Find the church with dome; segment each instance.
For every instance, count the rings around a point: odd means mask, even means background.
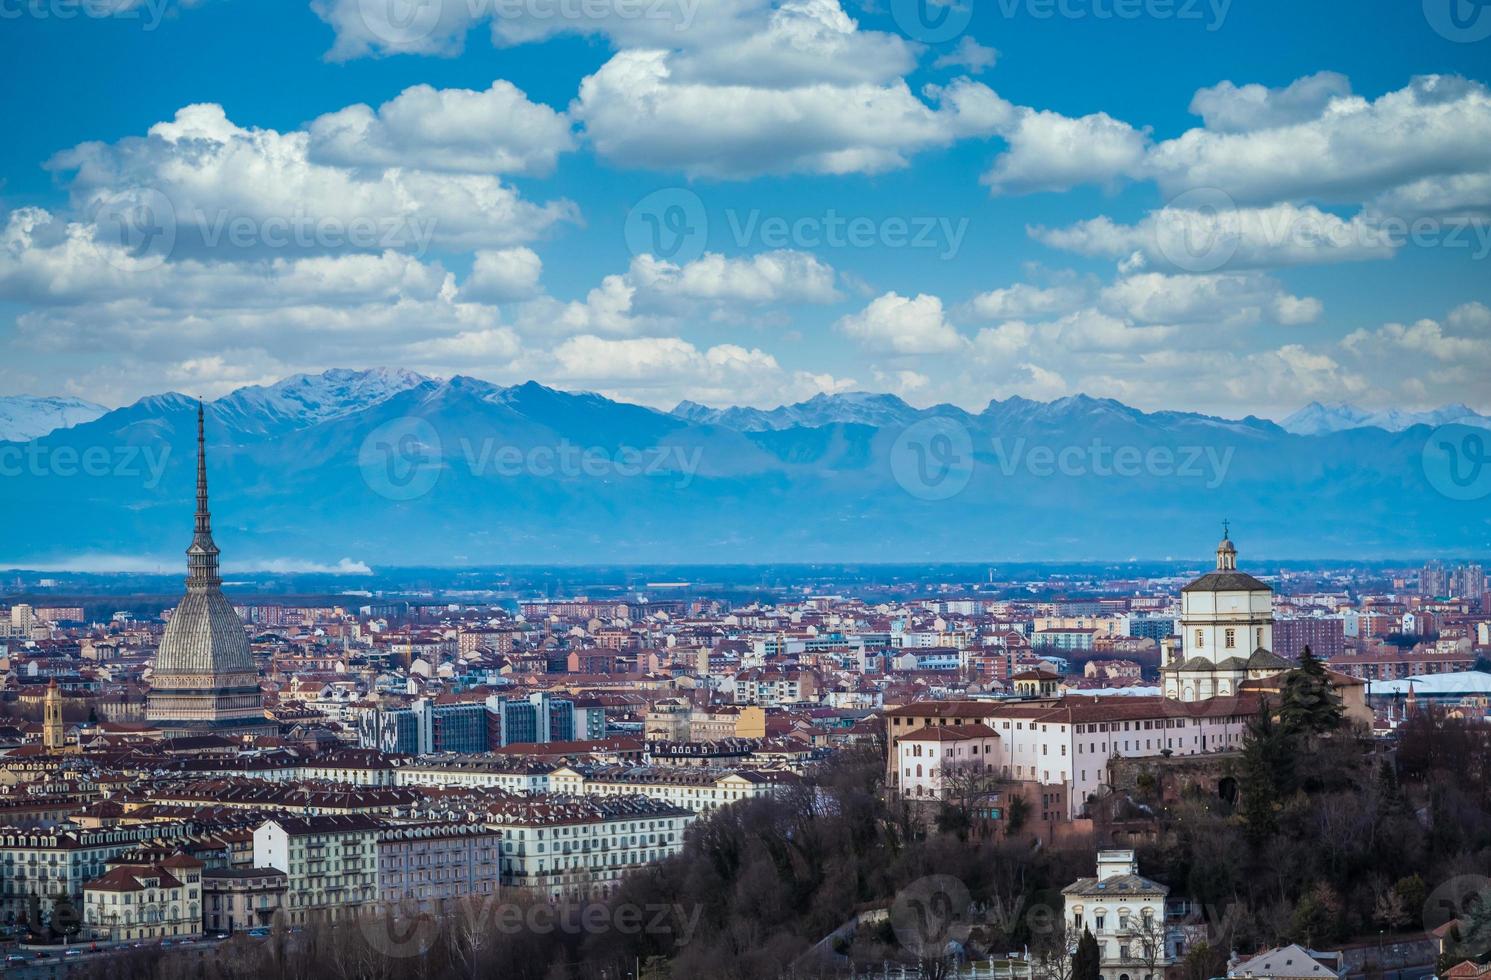
[[[1177,636],[1166,641],[1160,670],[1165,698],[1188,702],[1236,696],[1245,682],[1271,677],[1296,666],[1273,653],[1273,590],[1269,585],[1237,569],[1237,550],[1224,527],[1224,535],[1216,550],[1216,568],[1183,587],[1182,606],[1176,629]]]
[[[169,737],[209,734],[232,736],[277,734],[277,725],[265,715],[259,678],[242,620],[220,588],[219,553],[211,534],[206,471],[203,409],[199,402],[197,424],[197,490],[194,535],[188,551],[186,591],[167,623],[153,666],[146,708],[147,722]]]

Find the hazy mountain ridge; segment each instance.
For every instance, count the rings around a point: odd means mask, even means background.
[[[1491,428],[1491,416],[1483,415],[1462,404],[1447,405],[1437,409],[1419,411],[1392,409],[1370,411],[1347,403],[1324,404],[1313,402],[1287,417],[1279,425],[1287,431],[1301,435],[1317,435],[1360,428],[1378,428],[1392,432],[1399,432],[1417,425],[1437,426],[1455,422],[1468,425]]]
[[[0,396],[0,442],[27,442],[56,430],[96,419],[109,411],[105,407],[78,398],[57,396],[22,396]]]
[[[1355,428],[1300,436],[1264,419],[1231,420],[1184,412],[1146,413],[1112,400],[1076,396],[1046,403],[1011,397],[973,414],[949,405],[919,410],[892,396],[825,396],[757,415],[685,405],[670,413],[531,383],[507,387],[460,376],[443,381],[405,372],[332,372],[239,391],[207,404],[213,513],[225,560],[357,560],[376,565],[472,565],[523,562],[1049,560],[1206,557],[1227,517],[1244,551],[1274,557],[1374,557],[1485,545],[1484,501],[1450,501],[1426,481],[1420,461],[1428,429]],[[18,514],[0,564],[53,563],[78,555],[127,555],[176,562],[190,535],[196,401],[169,392],[34,440],[36,464],[0,484],[7,511]],[[106,470],[80,473],[75,462],[90,450],[110,460]],[[418,460],[411,482],[399,471],[406,457]]]

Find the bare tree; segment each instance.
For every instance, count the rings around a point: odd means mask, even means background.
[[[1040,980],[1073,980],[1074,968],[1073,959],[1076,953],[1079,934],[1069,929],[1063,919],[1053,915],[1043,928],[1036,929],[1033,936],[1031,952],[1035,976]]]

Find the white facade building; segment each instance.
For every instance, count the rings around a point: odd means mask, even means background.
[[[1163,980],[1165,969],[1174,962],[1173,940],[1166,926],[1165,901],[1169,888],[1139,875],[1133,850],[1105,850],[1098,853],[1096,877],[1080,879],[1063,889],[1065,926],[1072,943],[1088,930],[1098,942],[1102,980]]]
[[[1182,609],[1176,628],[1178,639],[1167,642],[1161,671],[1166,698],[1188,702],[1236,696],[1243,681],[1271,676],[1293,666],[1273,653],[1273,591],[1270,586],[1236,568],[1237,549],[1225,534],[1217,549],[1216,569],[1185,586],[1182,592]]]

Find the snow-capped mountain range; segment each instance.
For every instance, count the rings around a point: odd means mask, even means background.
[[[1272,557],[1378,557],[1490,546],[1483,505],[1424,470],[1429,424],[1487,418],[1457,405],[1432,413],[1367,413],[1348,407],[1311,406],[1281,424],[1260,418],[1228,419],[1188,412],[1145,412],[1112,400],[1079,395],[1046,402],[1011,397],[972,412],[946,404],[919,409],[890,394],[828,394],[774,409],[714,408],[686,402],[669,412],[529,383],[506,387],[467,377],[437,379],[402,370],[334,371],[241,389],[206,404],[215,529],[228,561],[272,562],[285,556],[331,564],[343,559],[375,565],[488,565],[524,562],[740,562],[1071,560],[1207,556],[1222,518],[1231,518],[1241,548]],[[17,515],[0,547],[0,567],[125,556],[175,563],[191,529],[196,400],[167,392],[112,411],[77,405],[44,413],[32,399],[0,401],[25,423],[9,431],[30,439],[24,466],[0,479],[0,508]]]
[[[1408,411],[1396,409],[1368,410],[1346,403],[1324,404],[1313,402],[1282,420],[1279,425],[1287,431],[1301,435],[1315,435],[1361,428],[1378,428],[1391,432],[1399,432],[1417,425],[1439,426],[1454,422],[1474,426],[1491,428],[1491,416],[1483,415],[1462,404],[1449,405],[1436,409],[1420,411]]]
[[[79,399],[67,397],[39,397],[23,396],[0,396],[0,442],[26,442],[59,429],[94,420],[108,411],[103,406]]]

